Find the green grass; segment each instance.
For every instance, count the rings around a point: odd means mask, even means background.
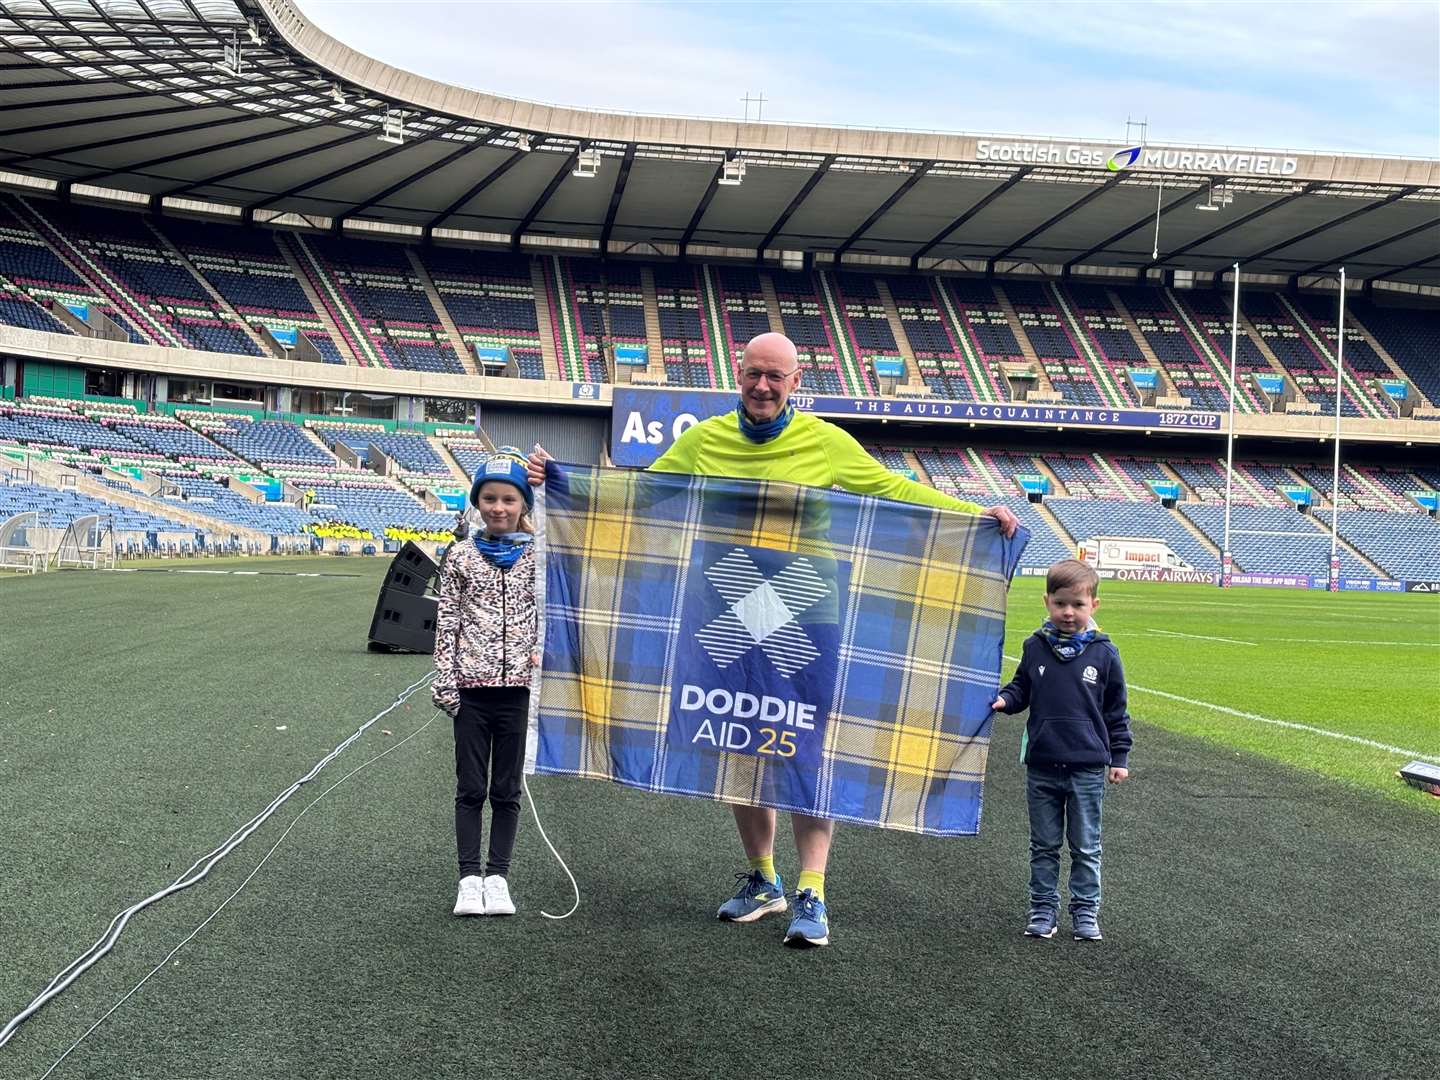
[[[512,883],[522,913],[512,920],[453,920],[452,748],[448,727],[419,699],[380,722],[200,885],[139,915],[110,955],[0,1048],[0,1079],[34,1078],[234,891],[306,805],[348,771],[414,735],[319,802],[226,909],[52,1073],[56,1077],[212,1078],[667,1077],[806,1074],[813,1077],[1370,1078],[1423,1074],[1440,1016],[1434,981],[1437,801],[1395,781],[1396,755],[1136,692],[1134,775],[1107,800],[1105,944],[1021,940],[1027,845],[1017,718],[998,720],[980,838],[944,841],[847,826],[839,832],[829,878],[835,946],[803,955],[779,947],[780,922],[734,928],[709,918],[735,870],[737,844],[723,807],[555,777],[532,784],[547,826],[585,890],[581,911],[563,924],[539,916],[569,908],[569,888],[525,816]],[[0,582],[0,853],[0,1023],[22,1006],[124,906],[168,883],[428,669],[428,658],[367,654],[363,639],[384,565],[377,560],[209,561],[199,569],[325,570],[358,579],[71,573]],[[1119,643],[1132,684],[1440,756],[1440,636],[1440,607],[1433,598],[1135,585],[1106,585],[1100,621]],[[1041,614],[1038,581],[1020,580],[1012,599],[1010,654]],[[1253,647],[1158,635],[1156,629],[1261,643]],[[1346,639],[1347,647],[1279,642],[1282,637]],[[793,847],[782,837],[779,867],[793,877]],[[1360,639],[1423,643],[1363,647]]]

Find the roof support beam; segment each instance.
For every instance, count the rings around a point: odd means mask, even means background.
[[[1168,253],[1164,257],[1154,260],[1142,267],[1141,274],[1157,266],[1162,266],[1176,258],[1248,223],[1301,198],[1322,185],[1318,182],[1312,182],[1305,185],[1299,190],[1263,206]],[[1251,260],[1253,256],[1246,255],[1238,257],[1240,262],[1245,263]]]
[[[7,112],[41,108],[52,109],[73,105],[85,105],[116,101],[133,100],[139,98],[157,98],[157,94],[150,91],[131,91],[118,94],[97,94],[41,101],[23,101],[0,104],[0,111]],[[42,83],[11,84],[3,88],[8,91],[26,88],[66,88],[78,85],[71,82],[46,82]],[[91,122],[96,122],[102,118],[90,117]],[[0,66],[0,72],[9,70]],[[193,109],[193,105],[181,107]]]
[[[0,165],[47,159],[64,160],[70,156],[98,149],[156,138],[167,138],[180,134],[224,126],[235,123],[265,119],[263,116],[227,117],[219,120],[203,121],[157,132],[118,136],[85,144],[65,146],[55,150],[31,155],[17,155],[0,160]],[[91,176],[73,178],[78,182],[87,182]],[[93,176],[107,176],[115,173],[98,173]],[[207,149],[219,149],[212,146]]]
[[[179,105],[171,107],[107,115],[93,115],[65,121],[43,123],[0,131],[0,138],[9,137],[41,131],[51,131],[83,126],[108,123],[173,114],[179,112],[194,113],[195,105]],[[136,139],[148,137],[143,134],[138,134],[132,137]],[[73,148],[66,147],[65,152],[70,153]],[[166,135],[174,133],[166,131]]]
[[[1311,275],[1329,267],[1343,265],[1349,260],[1436,227],[1436,221],[1428,220],[1385,238],[1331,259],[1305,268],[1295,273],[1295,278]]]
[[[620,203],[621,203],[635,155],[635,144],[627,144],[618,173],[602,230],[600,244],[600,255],[602,259],[606,257],[609,240]]]
[[[779,217],[757,247],[757,260],[763,260],[764,254],[792,216],[824,176],[833,162],[836,155],[826,155],[825,157]]]
[[[994,263],[1022,247],[1071,214],[1095,199],[1115,188],[1123,174],[1117,173],[1104,183],[1095,187],[999,252],[988,261],[992,268]]]
[[[221,143],[207,144],[183,151],[99,171],[74,178],[76,183],[90,183],[96,180],[129,173],[136,173],[155,166],[247,145],[296,133],[296,128],[289,126],[271,131],[248,135]],[[216,122],[215,127],[248,118],[239,117],[231,120]]]
[[[561,167],[554,175],[538,199],[533,203],[512,233],[511,244],[513,250],[519,251],[522,235],[538,216],[565,178],[575,166],[580,152],[580,145],[566,157]]]
[[[335,218],[336,229],[346,219],[356,216],[373,205],[380,203],[397,192],[479,148],[482,144],[464,144],[460,148],[402,179],[379,192],[358,203]]]
[[[683,260],[686,256],[688,247],[703,218],[712,200],[718,191],[718,181],[722,174],[724,166],[723,161],[716,169],[684,231],[679,242],[679,255]]]
[[[311,154],[322,153],[372,135],[371,131],[363,130],[356,132],[351,132],[341,138],[233,169],[206,177],[169,190],[161,194],[162,199],[182,195],[250,172],[268,169]]]
[[[911,174],[835,251],[835,256],[837,265],[844,254],[897,203],[911,190],[916,183],[925,176],[934,165],[935,161],[926,161],[921,163]]]
[[[1303,233],[1248,256],[1246,261],[1255,261],[1285,248],[1301,242],[1314,236],[1400,199],[1420,189],[1413,186],[1399,190],[1384,198],[1376,200],[1333,220],[1312,228]]]
[[[527,151],[516,150],[509,156],[431,220],[423,228],[423,237],[428,240],[434,229],[450,217],[527,156]]]
[[[1068,275],[1072,267],[1107,249],[1130,234],[1185,204],[1204,190],[1205,184],[1191,188],[1187,187],[1181,195],[1160,207],[1157,213],[1151,213],[1140,219],[1132,225],[1114,234],[1077,256],[1067,261],[1063,267],[1064,273]],[[1207,183],[1221,184],[1227,181],[1230,177],[1219,177]]]
[[[918,261],[958,229],[1006,192],[1032,171],[1032,166],[1022,166],[943,230],[911,256],[911,270],[918,269]]]
[[[398,146],[392,146],[358,162],[349,163],[310,180],[243,208],[249,213],[269,207],[276,203],[324,183],[348,172],[361,169],[410,148],[414,144],[407,144]],[[374,130],[368,130],[364,134],[374,137]]]

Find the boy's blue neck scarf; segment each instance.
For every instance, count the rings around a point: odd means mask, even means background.
[[[736,409],[740,431],[745,437],[754,443],[763,443],[771,441],[779,436],[791,422],[795,414],[795,406],[787,402],[786,407],[770,421],[758,423],[750,419],[744,407],[743,398]]]
[[[507,570],[518,560],[527,545],[533,541],[533,535],[523,532],[512,532],[496,537],[492,537],[485,533],[475,535],[474,542],[477,549],[486,560],[501,570]]]
[[[1067,662],[1079,657],[1098,634],[1098,629],[1092,620],[1085,629],[1075,634],[1065,634],[1058,630],[1048,618],[1037,632],[1048,644],[1055,656],[1063,662]]]

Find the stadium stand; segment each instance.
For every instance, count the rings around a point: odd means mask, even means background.
[[[1384,307],[1361,299],[1354,301],[1351,311],[1375,337],[1431,405],[1440,405],[1440,365],[1436,359],[1440,354],[1440,321],[1435,312]]]
[[[1004,401],[1010,398],[999,365],[1005,362],[1028,365],[1017,335],[1021,333],[1020,327],[1012,323],[989,282],[970,279],[940,279],[933,283],[936,298],[943,314],[953,314],[955,342],[968,362],[962,369],[969,391],[956,396],[971,400]]]
[[[829,395],[870,394],[874,392],[868,371],[860,379],[852,364],[846,364],[834,336],[817,280],[810,273],[775,271],[771,276],[784,331],[797,346],[805,383],[817,393]]]
[[[1324,577],[1328,573],[1330,536],[1316,528],[1310,518],[1289,508],[1232,506],[1230,547],[1237,567],[1247,573],[1305,574]],[[1178,509],[1219,548],[1224,542],[1224,507],[1207,504],[1182,503]],[[1372,577],[1371,571],[1342,548],[1339,552],[1342,576]],[[1297,533],[1302,535],[1275,535]]]
[[[1440,580],[1440,521],[1420,513],[1355,512],[1346,514],[1343,509],[1339,517],[1338,532],[1341,537],[1394,577],[1418,580]],[[1317,510],[1314,517],[1327,528],[1331,527],[1329,510]]]
[[[523,379],[546,379],[538,330],[535,294],[528,256],[433,246],[412,249],[432,279],[435,289],[466,344],[472,346],[509,347]]]
[[[725,377],[717,368],[724,363],[724,356],[717,358],[708,341],[704,302],[703,271],[690,265],[656,264],[650,268],[656,292],[658,321],[662,342],[664,368],[668,385],[687,388],[711,388],[723,386]]]

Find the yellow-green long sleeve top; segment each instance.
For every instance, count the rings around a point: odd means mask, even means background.
[[[669,449],[648,467],[651,471],[788,482],[815,487],[837,486],[846,491],[975,514],[983,513],[983,508],[891,472],[869,455],[849,433],[829,422],[799,410],[781,435],[766,443],[754,443],[740,432],[736,410],[695,424],[680,435]]]

